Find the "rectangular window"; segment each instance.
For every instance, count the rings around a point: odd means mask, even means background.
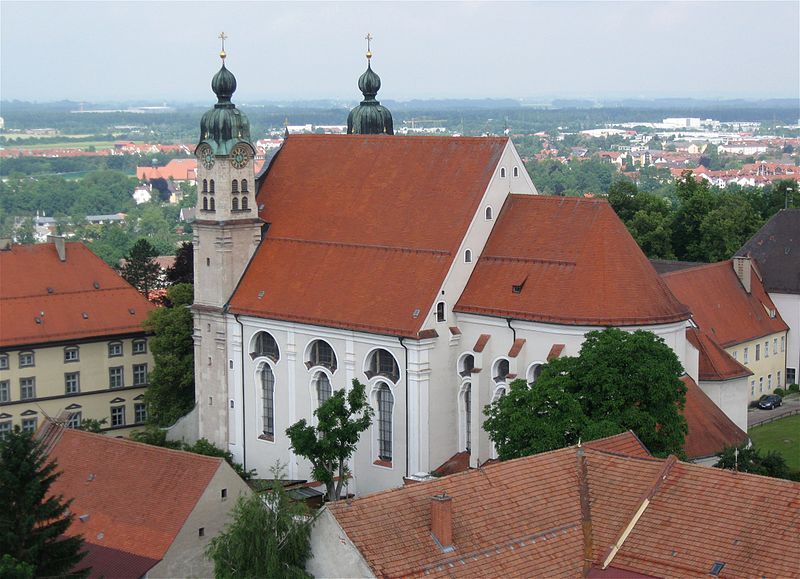
[[[7,370],[9,367],[9,359],[7,354],[1,354],[0,357],[0,370]]]
[[[764,357],[767,358],[769,357],[769,341],[765,341],[764,346]]]
[[[138,364],[133,366],[133,385],[136,386],[146,385],[148,379],[147,364]]]
[[[32,418],[24,418],[22,421],[22,430],[25,432],[35,432],[37,425],[38,420],[37,416]]]
[[[732,354],[733,354],[733,356],[734,360],[738,360],[738,351],[734,350]]]
[[[111,426],[114,427],[125,426],[125,405],[119,406],[111,406]]]
[[[783,352],[785,351],[785,336],[781,336],[780,341],[780,351]]]
[[[10,380],[4,380],[0,382],[0,403],[5,403],[10,402],[11,398],[10,389]]]
[[[134,407],[135,417],[134,416],[135,423],[140,424],[145,423],[147,419],[147,414],[146,407],[145,403],[135,403]]]
[[[786,384],[789,385],[796,383],[796,369],[794,368],[786,368]]]
[[[755,380],[751,380],[751,398],[754,397],[755,391]]]
[[[121,342],[110,342],[108,345],[108,357],[118,357],[123,355],[123,346]]]
[[[778,350],[778,339],[777,337],[773,339],[773,354],[777,354]]]
[[[79,351],[78,347],[68,347],[64,349],[64,362],[66,363],[79,361]]]
[[[35,377],[30,377],[28,378],[20,378],[20,400],[28,400],[36,398],[35,389]]]
[[[12,430],[12,421],[4,421],[0,423],[0,440],[6,439],[10,434]]]
[[[22,368],[27,367],[31,367],[35,366],[35,358],[33,352],[21,352],[19,355],[19,367]]]
[[[756,344],[755,349],[755,360],[758,361],[760,360],[760,344]]]
[[[743,355],[744,363],[747,364],[749,363],[749,348],[747,347],[745,347],[743,351]]]
[[[124,387],[124,368],[121,366],[109,368],[109,387],[113,389],[116,388],[120,388]]]
[[[771,391],[772,389],[772,375],[770,374],[769,373],[768,378],[767,385],[768,391]]]
[[[80,372],[72,372],[70,373],[65,373],[65,394],[76,394],[80,392]]]
[[[145,338],[140,340],[133,340],[133,355],[140,354],[145,354],[147,351],[147,342]]]
[[[777,382],[776,387],[781,387],[781,371],[777,371]]]
[[[763,393],[763,376],[761,377],[759,377],[759,392],[762,393]]]
[[[67,425],[68,428],[76,429],[80,427],[82,423],[82,412],[80,411],[70,413]]]

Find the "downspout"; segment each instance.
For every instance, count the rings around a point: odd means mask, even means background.
[[[240,328],[240,333],[242,342],[241,353],[242,383],[242,397],[241,401],[242,409],[242,425],[241,430],[242,434],[241,438],[243,451],[243,470],[247,473],[246,454],[246,437],[245,420],[244,403],[245,397],[244,360],[245,362],[244,353],[245,350],[244,345],[244,334],[243,325],[239,319],[238,315],[234,313],[234,317]]]
[[[512,346],[513,348],[513,343],[516,342],[516,329],[511,326],[511,322],[513,318],[508,317],[510,318],[506,318],[507,323],[513,334]]]
[[[404,376],[405,384],[405,442],[406,464],[406,477],[410,476],[409,469],[410,454],[409,451],[409,396],[408,363],[408,349],[404,343],[404,338],[400,336],[399,341],[405,352],[405,372]]]

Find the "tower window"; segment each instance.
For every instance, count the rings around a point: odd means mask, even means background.
[[[231,187],[232,193],[236,194],[237,193],[239,192],[239,184],[237,179],[233,179],[232,182]]]
[[[233,196],[231,203],[231,207],[232,211],[238,211],[239,209],[239,203],[238,198],[234,197]]]
[[[513,169],[513,177],[518,177],[519,175],[519,168],[515,166]]]
[[[248,200],[247,196],[243,196],[241,202],[241,207],[242,211],[246,211],[249,210]]]
[[[500,170],[500,176],[501,178],[505,178],[506,176],[506,170],[503,166]]]
[[[203,179],[202,186],[202,192],[204,193],[208,193],[208,181],[207,179]]]
[[[438,302],[436,308],[436,318],[437,322],[444,322],[446,319],[445,306],[445,302]]]
[[[213,197],[211,198],[210,199],[209,210],[211,211],[215,211],[215,201]],[[213,181],[212,182],[213,184]]]
[[[247,193],[248,191],[248,184],[247,179],[242,179],[241,182],[241,189],[242,193]]]
[[[206,211],[208,210],[208,199],[205,197],[203,197],[203,210]]]
[[[215,182],[212,178],[210,181],[210,187],[209,192],[212,194],[216,193],[215,192]]]

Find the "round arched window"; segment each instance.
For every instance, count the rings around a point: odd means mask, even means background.
[[[306,362],[307,367],[311,368],[315,366],[321,366],[327,368],[332,372],[336,370],[337,366],[337,359],[332,347],[326,342],[322,340],[316,340],[310,344],[308,352],[308,359]]]
[[[266,332],[260,330],[254,337],[252,342],[253,346],[250,354],[252,358],[261,357],[267,357],[276,362],[280,359],[278,346],[273,336]]]
[[[385,349],[380,348],[372,351],[369,356],[366,373],[367,377],[371,379],[375,376],[383,376],[395,383],[399,380],[399,368],[395,357]]]

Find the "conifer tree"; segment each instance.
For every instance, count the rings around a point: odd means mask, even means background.
[[[126,258],[126,262],[121,271],[122,277],[132,285],[147,298],[152,290],[161,288],[161,269],[155,259],[158,255],[156,249],[145,239],[140,239],[134,244]]]
[[[72,516],[67,512],[71,501],[59,495],[54,497],[49,491],[52,484],[60,475],[55,460],[49,461],[41,443],[33,438],[31,433],[22,431],[17,427],[0,442],[0,552],[5,556],[2,568],[16,570],[15,574],[25,576],[24,570],[33,567],[35,577],[63,576],[80,577],[88,576],[90,569],[74,570],[86,553],[82,552],[83,540],[81,536],[67,537],[63,535],[71,524]]]

